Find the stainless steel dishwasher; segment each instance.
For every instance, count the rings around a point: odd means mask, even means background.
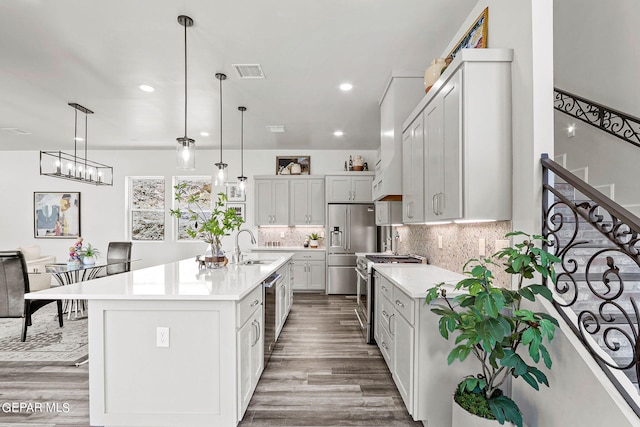
[[[275,332],[276,334],[276,291],[278,283],[282,281],[283,278],[281,274],[276,272],[263,281],[264,321],[264,367],[266,368],[276,343]]]

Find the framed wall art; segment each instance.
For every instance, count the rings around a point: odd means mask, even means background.
[[[276,175],[310,175],[310,156],[277,156],[276,161]]]
[[[488,28],[488,8],[487,6],[473,24],[453,49],[448,56],[454,58],[461,49],[470,48],[487,48]]]
[[[34,238],[59,238],[74,239],[79,237],[81,232],[80,225],[80,192],[34,192]]]
[[[236,215],[240,216],[245,222],[246,220],[246,215],[245,204],[243,203],[227,203],[226,205],[227,209],[231,209],[236,211]]]
[[[244,189],[240,187],[238,182],[226,182],[226,195],[229,202],[245,202],[246,196]]]

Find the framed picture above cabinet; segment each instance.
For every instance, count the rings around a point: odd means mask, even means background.
[[[276,175],[310,175],[310,156],[276,156]]]

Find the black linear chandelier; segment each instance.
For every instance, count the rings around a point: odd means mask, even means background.
[[[69,180],[97,185],[102,185],[113,186],[113,167],[89,160],[87,156],[88,146],[88,115],[95,113],[80,104],[74,103],[67,104],[75,109],[74,134],[74,151],[72,155],[61,151],[40,151],[40,175],[50,176]],[[84,138],[78,136],[78,111],[85,113]],[[84,157],[78,156],[78,142],[84,141]]]

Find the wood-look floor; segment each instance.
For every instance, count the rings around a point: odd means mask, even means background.
[[[423,426],[409,416],[378,348],[364,343],[354,311],[355,301],[354,297],[295,294],[293,306],[268,365],[263,374],[240,426],[408,426]]]
[[[377,347],[365,344],[360,335],[354,312],[355,304],[353,297],[295,294],[293,306],[270,362],[264,372],[244,418],[239,425],[244,426],[422,426],[410,418]],[[69,427],[89,426],[88,366],[62,366],[12,362],[0,365],[0,427],[16,426]],[[3,411],[3,405],[13,402],[47,402],[60,404],[61,412],[38,412],[8,413]],[[64,413],[62,406],[66,402],[70,410]]]

